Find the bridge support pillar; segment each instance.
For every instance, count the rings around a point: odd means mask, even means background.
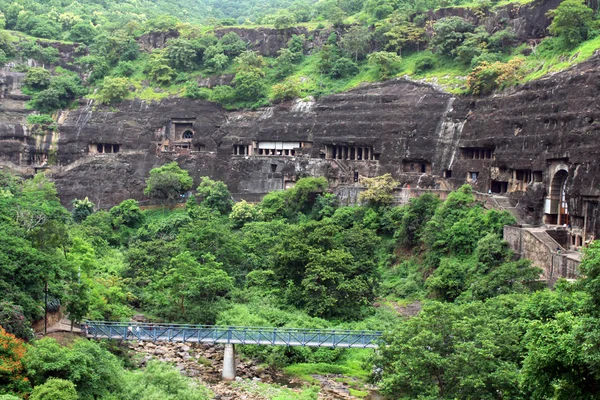
[[[222,379],[227,380],[234,380],[236,376],[235,348],[233,344],[225,344],[223,363]]]

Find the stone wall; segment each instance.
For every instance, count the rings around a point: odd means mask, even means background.
[[[579,266],[580,262],[577,255],[568,253],[557,243],[546,240],[533,229],[519,226],[504,226],[504,238],[508,243],[510,248],[518,255],[522,258],[526,258],[532,261],[532,265],[542,269],[541,279],[552,285],[558,278],[574,279],[578,277]],[[536,229],[544,233],[542,229]]]

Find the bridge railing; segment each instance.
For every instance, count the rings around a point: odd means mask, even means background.
[[[92,321],[88,321],[82,324],[82,330],[88,338],[104,339],[179,342],[216,343],[229,344],[323,347],[371,348],[379,347],[377,346],[383,332],[373,331],[336,330],[257,327],[218,326],[208,325],[156,324]]]

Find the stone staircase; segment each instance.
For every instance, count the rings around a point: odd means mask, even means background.
[[[553,251],[558,249],[563,253],[565,253],[568,251],[565,249],[555,240],[546,232],[546,228],[541,227],[539,228],[527,228],[527,230],[533,234],[540,242]]]
[[[503,196],[494,194],[490,196],[488,203],[494,208],[507,211],[514,217],[518,224],[525,224],[525,222],[519,214],[516,207],[511,205],[510,200],[507,196]]]

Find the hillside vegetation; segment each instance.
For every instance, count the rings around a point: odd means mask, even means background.
[[[14,70],[27,72],[24,91],[33,97],[28,106],[43,113],[70,107],[74,99],[86,96],[105,104],[116,104],[125,99],[139,98],[153,100],[174,96],[213,100],[228,108],[253,108],[292,98],[316,97],[349,89],[360,84],[406,75],[438,84],[453,92],[481,95],[544,75],[588,58],[599,46],[597,13],[579,0],[566,0],[550,14],[553,20],[548,32],[553,36],[532,44],[523,43],[502,19],[491,30],[475,22],[505,3],[483,1],[475,3],[439,0],[418,1],[376,0],[232,2],[199,2],[180,0],[174,4],[163,2],[0,2],[0,25],[6,28],[0,34],[0,60]],[[276,28],[283,34],[298,25],[308,33],[293,35],[275,57],[264,57],[249,48],[249,44],[228,27],[255,29]],[[473,18],[453,16],[433,20],[427,10],[450,6],[468,8]],[[141,50],[138,39],[144,35],[161,35],[169,38],[163,48]],[[230,76],[231,85],[199,88],[198,80],[212,76]],[[69,56],[57,50],[73,43]],[[37,60],[37,68],[26,65],[27,59]]]
[[[142,373],[133,364],[110,353],[105,346],[81,340],[64,349],[51,339],[32,340],[31,321],[42,318],[46,283],[51,310],[62,307],[71,319],[127,320],[135,313],[144,313],[151,321],[226,325],[386,330],[386,345],[377,353],[359,350],[242,346],[242,353],[308,380],[313,373],[332,373],[355,377],[352,384],[357,394],[368,379],[394,398],[461,399],[474,398],[592,398],[598,395],[597,350],[597,276],[600,269],[600,247],[591,244],[581,268],[585,277],[576,283],[559,282],[552,292],[537,281],[540,271],[527,260],[516,261],[501,236],[502,227],[515,221],[505,212],[486,210],[475,199],[467,185],[442,200],[427,194],[402,207],[393,206],[391,191],[396,184],[390,176],[368,179],[361,206],[341,207],[323,178],[303,178],[292,189],[270,193],[259,204],[233,203],[224,183],[203,178],[195,196],[188,197],[184,208],[175,207],[178,196],[192,186],[188,174],[173,163],[152,171],[146,193],[163,207],[142,212],[135,200],[127,200],[107,211],[97,211],[89,199],[75,200],[70,213],[59,204],[54,187],[42,174],[28,181],[0,174],[0,259],[0,288],[3,294],[0,304],[0,358],[0,392],[22,396],[30,392],[62,391],[80,399],[133,399],[156,392],[155,398],[206,399],[208,391],[161,364],[149,364]],[[422,305],[421,313],[406,319],[396,311],[418,300]]]

